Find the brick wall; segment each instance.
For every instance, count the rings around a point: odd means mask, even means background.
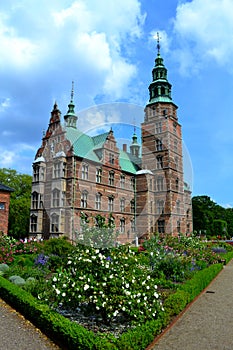
[[[10,192],[8,192],[2,191],[4,192],[0,192],[0,232],[2,232],[6,235],[8,232],[8,224],[9,210],[10,196]]]

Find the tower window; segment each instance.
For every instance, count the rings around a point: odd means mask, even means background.
[[[163,167],[163,157],[161,156],[157,156],[157,169],[162,169]]]
[[[162,122],[157,122],[156,125],[156,133],[161,133],[162,131]]]
[[[178,199],[176,203],[176,208],[177,214],[180,214],[180,202]]]
[[[156,141],[156,150],[158,151],[162,151],[163,149],[163,145],[162,140],[158,139]]]
[[[130,203],[131,213],[135,213],[135,201],[133,198]]]

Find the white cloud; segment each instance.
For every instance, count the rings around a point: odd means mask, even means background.
[[[233,30],[233,4],[232,0],[192,0],[194,1],[183,3],[178,5],[174,26],[175,32],[180,40],[181,50],[179,53],[183,52],[183,56],[179,57],[183,71],[190,69],[198,70],[203,64],[213,61],[220,65],[228,65],[229,69],[233,56],[233,38],[232,34]]]

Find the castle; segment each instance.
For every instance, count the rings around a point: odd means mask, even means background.
[[[134,242],[141,238],[147,238],[156,232],[162,235],[169,234],[176,235],[192,232],[192,219],[191,192],[189,186],[184,182],[183,171],[182,140],[181,126],[178,120],[177,107],[172,100],[171,93],[171,85],[167,78],[167,72],[160,54],[160,47],[158,42],[158,52],[152,72],[152,81],[149,87],[149,100],[145,107],[144,120],[141,124],[141,146],[134,131],[129,151],[124,143],[122,150],[118,146],[112,128],[107,132],[92,136],[82,133],[77,126],[78,121],[73,100],[73,87],[67,113],[64,117],[64,124],[61,120],[61,113],[55,102],[47,130],[43,136],[41,147],[37,151],[33,165],[32,191],[30,221],[30,236],[40,238],[58,237],[63,234],[73,241],[81,229],[81,224],[84,219],[91,226],[98,225],[98,218],[102,218],[107,222],[111,221],[119,232],[118,241],[122,243]]]

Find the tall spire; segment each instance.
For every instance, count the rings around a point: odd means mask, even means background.
[[[157,45],[158,55],[160,55],[160,41],[159,32],[157,32]]]
[[[74,82],[72,81],[71,98],[70,103],[68,105],[68,109],[67,113],[64,117],[64,119],[66,123],[67,127],[71,127],[76,128],[76,125],[78,117],[75,114],[75,105],[73,101],[74,95]]]
[[[171,86],[172,86],[167,79],[167,70],[164,65],[163,60],[163,59],[160,55],[160,37],[158,32],[157,35],[157,56],[155,60],[155,64],[153,69],[152,72],[152,82],[149,86],[149,90],[150,94],[149,99],[149,103],[147,104],[150,104],[158,102],[172,102],[171,91]]]

